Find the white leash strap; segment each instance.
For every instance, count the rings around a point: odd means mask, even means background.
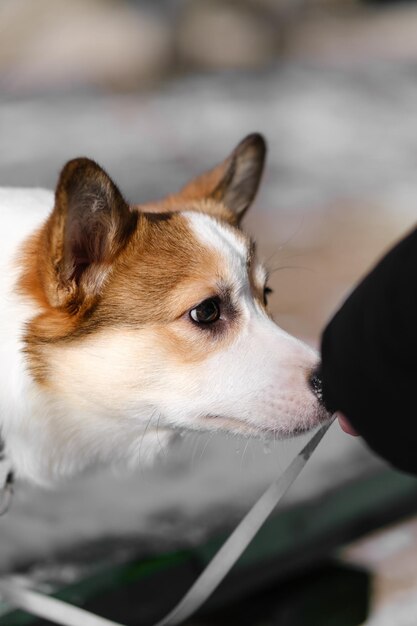
[[[234,530],[183,598],[166,617],[159,621],[155,626],[173,626],[180,623],[193,614],[207,599],[219,585],[257,533],[304,467],[313,452],[330,426],[330,422],[322,426],[295,458],[281,476],[271,484]]]
[[[17,608],[22,609],[32,614],[63,626],[124,626],[98,616],[62,601],[25,588],[12,578],[8,579],[1,579],[0,586],[0,592],[2,599]]]
[[[167,615],[154,626],[173,626],[182,622],[193,614],[207,599],[219,585],[252,540],[265,521],[300,473],[332,422],[322,426],[295,458],[281,476],[273,482],[241,521],[182,599]],[[122,625],[97,616],[59,600],[27,589],[10,578],[0,580],[0,594],[5,601],[16,607],[43,618],[64,626],[122,626]]]

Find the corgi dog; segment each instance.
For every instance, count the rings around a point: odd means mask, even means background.
[[[266,153],[265,140],[255,133],[245,138],[224,162],[188,183],[180,192],[153,203],[129,205],[113,181],[97,163],[84,157],[67,162],[60,175],[55,192],[41,189],[0,189],[1,246],[0,251],[0,434],[12,469],[19,478],[45,485],[77,473],[93,464],[126,462],[131,465],[151,459],[180,431],[222,431],[244,436],[287,437],[311,429],[329,418],[311,381],[318,364],[317,353],[273,323],[267,309],[267,271],[258,259],[255,244],[239,226],[258,189]]]

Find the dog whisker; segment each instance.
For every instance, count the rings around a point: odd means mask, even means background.
[[[202,459],[206,450],[214,435],[213,431],[212,433],[211,431],[206,437],[206,441],[205,441],[203,446],[202,451],[199,457],[199,461],[200,463]]]
[[[300,217],[299,223],[296,227],[294,231],[289,237],[279,244],[279,246],[271,253],[267,259],[266,263],[267,263],[277,254],[289,243],[298,235],[304,225],[305,217],[306,216],[302,215]]]
[[[245,446],[243,450],[240,466],[240,470],[242,471],[243,469],[243,465],[246,452],[250,443],[250,439],[248,438],[246,442]]]
[[[198,435],[195,435],[193,449],[191,457],[191,466],[194,470],[196,463],[197,452],[200,446],[201,439],[201,435],[196,434]]]
[[[268,271],[269,276],[279,271],[288,270],[302,270],[306,271],[315,272],[314,268],[303,266],[296,266],[288,265],[286,266],[279,266],[268,270]]]
[[[158,417],[156,427],[156,434],[157,440],[160,450],[160,454],[164,457],[166,457],[166,453],[165,448],[161,442],[159,436],[159,432],[160,420],[162,416],[161,412],[158,411]]]
[[[157,409],[153,409],[147,422],[140,441],[138,453],[139,469],[141,476],[143,476],[144,466],[142,463],[142,449],[143,443],[150,426],[153,419],[154,419],[156,412],[157,414]]]

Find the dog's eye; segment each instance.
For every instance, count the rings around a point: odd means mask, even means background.
[[[270,287],[266,286],[265,285],[263,295],[264,305],[266,306],[268,303],[268,295],[269,295],[274,292],[273,291]]]
[[[217,299],[210,298],[202,302],[196,307],[191,310],[189,314],[192,320],[200,324],[210,324],[216,321],[220,318],[220,305]]]

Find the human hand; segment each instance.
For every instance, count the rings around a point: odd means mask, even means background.
[[[353,427],[346,416],[341,413],[338,413],[337,415],[340,427],[341,427],[344,432],[353,436],[360,436]]]

